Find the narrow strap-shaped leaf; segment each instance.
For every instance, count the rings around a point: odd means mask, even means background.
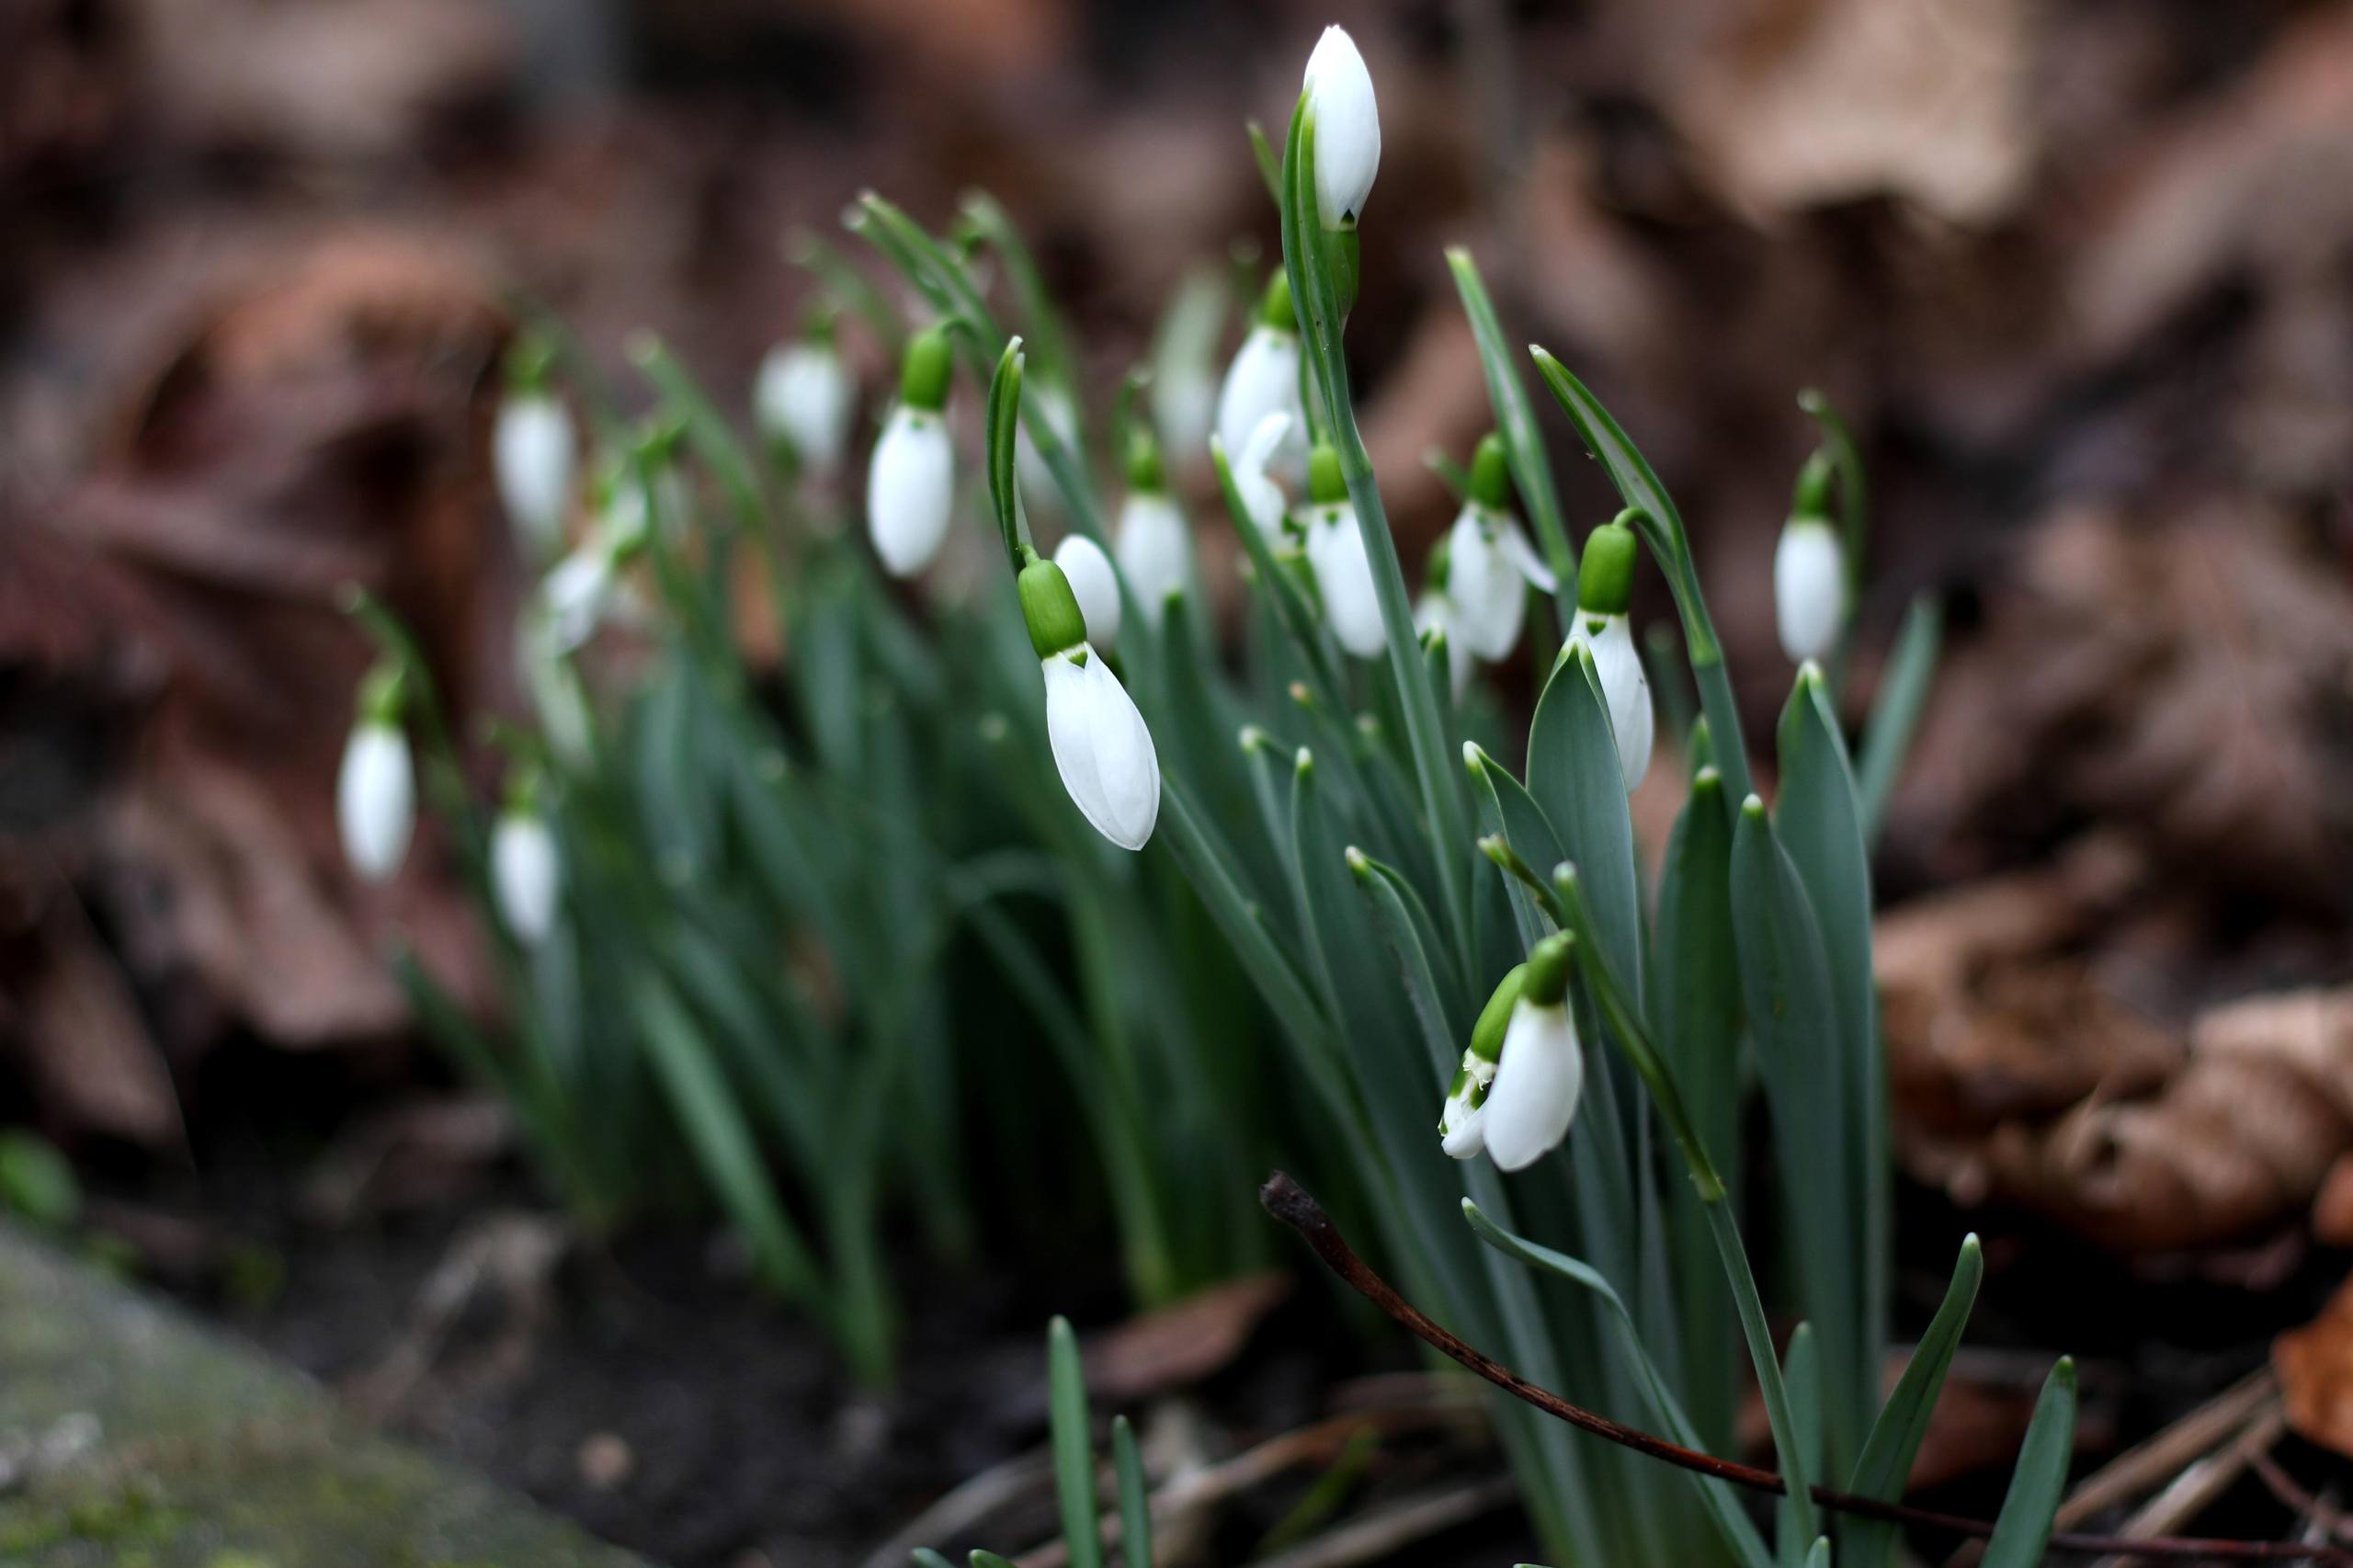
[[[1051,1321],[1048,1338],[1051,1444],[1064,1542],[1071,1568],[1104,1568],[1089,1412],[1083,1367],[1074,1330],[1066,1319],[1058,1315]]]
[[[916,1548],[911,1553],[911,1559],[915,1568],[954,1568],[949,1560],[934,1550],[926,1548]]]
[[[1017,1564],[997,1553],[976,1548],[970,1553],[969,1560],[972,1568],[1017,1568]]]
[[[1066,385],[1074,383],[1078,371],[1068,332],[1029,247],[1010,215],[991,193],[976,190],[966,194],[960,207],[965,218],[997,254],[1019,303],[1021,318],[1039,350],[1043,375]],[[1086,422],[1074,398],[1073,413],[1083,436]]]
[[[1791,1333],[1785,1354],[1783,1378],[1788,1393],[1793,1428],[1809,1474],[1822,1474],[1823,1393],[1819,1350],[1810,1324],[1801,1322]],[[1778,1510],[1777,1532],[1779,1560],[1785,1568],[1801,1568],[1816,1537],[1813,1526],[1801,1523],[1798,1511],[1785,1499]]]
[[[1650,1358],[1630,1311],[1606,1277],[1584,1262],[1516,1234],[1490,1219],[1472,1200],[1465,1199],[1461,1209],[1474,1233],[1488,1245],[1529,1266],[1563,1278],[1598,1297],[1608,1308],[1622,1342],[1621,1357],[1631,1365],[1656,1421],[1677,1443],[1688,1448],[1700,1449],[1699,1440],[1672,1389]],[[1772,1560],[1764,1540],[1726,1483],[1690,1472],[1703,1506],[1727,1548],[1749,1568],[1765,1568]]]
[[[1114,1418],[1112,1442],[1121,1526],[1121,1549],[1125,1568],[1153,1568],[1153,1534],[1146,1480],[1133,1427],[1125,1415]]]
[[[2062,1358],[2055,1365],[2041,1392],[2013,1472],[2013,1477],[1983,1561],[1985,1568],[2033,1568],[2041,1562],[2055,1523],[2072,1455],[2076,1413],[2076,1375],[2073,1358]]]
[[[1529,736],[1528,790],[1557,833],[1563,857],[1576,866],[1589,898],[1613,971],[1627,984],[1637,1006],[1642,1006],[1642,909],[1634,864],[1632,826],[1608,714],[1588,649],[1580,643],[1563,652],[1540,696]],[[1539,862],[1534,869],[1549,874],[1553,863]]]
[[[1875,846],[1882,827],[1892,792],[1926,705],[1938,662],[1943,625],[1942,601],[1926,592],[1914,597],[1880,679],[1857,768],[1857,791],[1866,841]]]
[[[1558,864],[1564,857],[1559,839],[1540,807],[1507,769],[1472,742],[1464,746],[1465,763],[1473,782],[1483,835],[1501,834],[1508,846],[1531,869]],[[1504,880],[1524,950],[1555,928],[1550,914],[1539,904],[1537,892],[1508,873]]]
[[[1451,1074],[1469,1037],[1457,1000],[1460,992],[1441,980],[1432,960],[1442,952],[1436,946],[1436,934],[1419,897],[1394,869],[1351,849],[1347,866],[1370,903],[1388,944],[1401,967],[1405,990],[1434,1063],[1445,1074]]]
[[[1925,1437],[1983,1278],[1983,1255],[1975,1234],[1962,1242],[1947,1293],[1872,1426],[1847,1489],[1852,1494],[1888,1502],[1900,1501],[1918,1450]],[[1901,1536],[1893,1525],[1859,1518],[1848,1523],[1844,1544],[1846,1568],[1882,1568],[1895,1562]]]
[[[1526,391],[1518,377],[1518,358],[1509,349],[1495,310],[1469,249],[1455,245],[1445,253],[1481,358],[1490,400],[1515,483],[1556,582],[1555,608],[1561,631],[1564,637],[1573,620],[1576,600],[1577,559],[1569,540],[1549,460]]]
[[[686,438],[720,482],[746,536],[760,540],[765,535],[766,508],[758,479],[759,471],[723,414],[662,340],[646,333],[631,342],[631,355],[683,424]]]
[[[1256,584],[1273,608],[1277,620],[1306,668],[1318,697],[1336,710],[1345,708],[1344,689],[1329,636],[1292,574],[1284,570],[1245,504],[1233,475],[1230,456],[1213,436],[1211,445],[1212,461],[1228,516],[1251,564]]]
[[[1805,1568],[1831,1568],[1832,1559],[1831,1542],[1826,1536],[1816,1539],[1805,1560]]]

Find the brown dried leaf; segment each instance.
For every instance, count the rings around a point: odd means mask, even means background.
[[[2302,1437],[2353,1459],[2353,1280],[2348,1280],[2331,1299],[2318,1318],[2306,1326],[2279,1335],[2273,1343],[2272,1364],[2281,1388],[2289,1425]]]
[[[1098,1400],[1132,1401],[1199,1381],[1225,1367],[1238,1355],[1258,1321],[1292,1293],[1297,1278],[1285,1271],[1255,1274],[1202,1290],[1171,1304],[1137,1316],[1087,1342],[1084,1353],[1087,1387]]]
[[[179,1103],[167,1065],[149,1033],[120,968],[103,949],[76,910],[54,910],[42,933],[43,954],[24,1005],[20,1043],[37,1092],[49,1117],[70,1128],[99,1131],[154,1148],[185,1142]]]

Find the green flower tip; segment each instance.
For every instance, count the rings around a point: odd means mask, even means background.
[[[388,658],[372,666],[360,683],[356,704],[357,714],[363,722],[396,725],[401,722],[406,704],[406,668],[403,662]]]
[[[506,357],[505,370],[509,389],[517,394],[545,392],[557,354],[555,344],[548,335],[536,328],[525,328],[513,340]]]
[[[1147,426],[1140,422],[1130,426],[1124,462],[1125,478],[1130,491],[1139,493],[1159,493],[1165,490],[1165,466],[1158,443]]]
[[[1344,848],[1344,858],[1349,869],[1359,881],[1368,880],[1371,873],[1370,860],[1358,847],[1349,845]]]
[[[1625,614],[1631,600],[1631,586],[1637,552],[1637,540],[1631,529],[1614,520],[1592,529],[1586,542],[1578,577],[1578,606],[1581,610],[1602,615]]]
[[[1295,680],[1287,687],[1287,696],[1297,705],[1302,708],[1313,709],[1314,704],[1313,695],[1310,689],[1304,682]]]
[[[1431,548],[1426,560],[1425,586],[1443,592],[1447,588],[1450,574],[1450,545],[1451,528],[1439,535],[1438,540]]]
[[[1833,462],[1826,450],[1815,449],[1801,468],[1794,488],[1791,507],[1791,518],[1827,518],[1829,488],[1834,472]]]
[[[1797,673],[1795,683],[1798,688],[1810,694],[1824,690],[1825,686],[1825,676],[1819,664],[1811,657],[1802,663]]]
[[[1497,1062],[1512,1012],[1523,990],[1531,966],[1524,961],[1509,971],[1498,983],[1476,1020],[1469,1046],[1470,1053],[1489,1062]]]
[[[1254,724],[1245,724],[1237,731],[1237,742],[1240,748],[1245,755],[1251,755],[1270,744],[1270,739],[1263,729]]]
[[[503,793],[505,811],[511,815],[530,816],[538,814],[543,782],[542,771],[535,762],[523,761],[509,768]]]
[[[1017,585],[1023,616],[1035,652],[1042,661],[1085,643],[1086,633],[1084,618],[1065,574],[1053,562],[1033,556],[1018,572]]]
[[[1259,324],[1288,333],[1296,333],[1297,324],[1290,288],[1286,271],[1279,267],[1273,273],[1262,297],[1258,316]]]
[[[1558,1006],[1565,997],[1574,954],[1574,939],[1567,932],[1556,932],[1539,942],[1530,951],[1525,967],[1526,977],[1521,993],[1529,1002],[1544,1006]]]
[[[1310,748],[1302,746],[1296,750],[1294,760],[1295,774],[1301,777],[1313,775],[1314,765],[1313,754]]]
[[[1506,510],[1509,505],[1511,482],[1506,448],[1498,433],[1490,430],[1480,441],[1474,452],[1471,468],[1470,494],[1476,504],[1491,510]]]
[[[1700,768],[1693,778],[1690,788],[1694,795],[1705,793],[1712,796],[1721,790],[1722,781],[1720,771],[1714,765],[1711,764]]]
[[[1761,821],[1765,814],[1765,807],[1760,796],[1753,792],[1744,799],[1741,809],[1743,816],[1751,820]]]
[[[1487,760],[1483,749],[1476,742],[1465,741],[1461,747],[1461,756],[1467,771],[1474,778],[1483,778]]]
[[[952,366],[951,348],[945,327],[935,325],[916,334],[908,343],[902,361],[901,399],[907,406],[932,411],[941,410],[947,398]]]
[[[1318,443],[1312,451],[1309,463],[1309,488],[1311,502],[1319,506],[1338,504],[1347,501],[1347,488],[1336,449],[1330,443]]]

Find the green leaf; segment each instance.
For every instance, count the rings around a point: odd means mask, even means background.
[[[644,1050],[694,1157],[751,1251],[764,1277],[778,1289],[796,1297],[813,1298],[819,1274],[808,1247],[781,1204],[727,1082],[695,1021],[659,975],[646,973],[633,988],[632,1003]]]
[[[1089,1415],[1082,1362],[1073,1328],[1065,1317],[1053,1317],[1049,1328],[1049,1382],[1051,1449],[1065,1545],[1071,1568],[1104,1568]]]
[[[1831,1543],[1828,1538],[1821,1537],[1816,1539],[1805,1560],[1805,1568],[1831,1568],[1832,1557]]]
[[[0,1130],[0,1209],[32,1225],[52,1231],[69,1230],[78,1220],[82,1206],[80,1187],[73,1168],[54,1146],[35,1133],[17,1129]]]
[[[1388,946],[1401,966],[1405,991],[1434,1062],[1445,1073],[1451,1074],[1469,1038],[1459,989],[1449,979],[1442,981],[1433,960],[1444,956],[1428,915],[1414,889],[1395,870],[1352,848],[1348,852],[1347,866],[1373,907]]]
[[[1606,1305],[1620,1333],[1621,1357],[1634,1373],[1656,1421],[1669,1437],[1681,1446],[1706,1451],[1674,1392],[1648,1354],[1631,1312],[1607,1278],[1584,1262],[1522,1237],[1495,1222],[1473,1202],[1466,1198],[1461,1209],[1474,1233],[1485,1244],[1529,1267],[1559,1276],[1597,1296]],[[1772,1561],[1761,1537],[1727,1483],[1685,1471],[1699,1492],[1701,1503],[1728,1550],[1752,1568],[1763,1568]]]
[[[1908,1483],[1913,1462],[1927,1434],[1949,1369],[1959,1345],[1984,1274],[1983,1254],[1975,1234],[1963,1240],[1946,1295],[1871,1428],[1847,1489],[1855,1494],[1887,1502],[1899,1501]],[[1857,1517],[1847,1525],[1844,1556],[1846,1568],[1881,1568],[1895,1562],[1902,1536],[1894,1525]]]
[[[1279,210],[1282,204],[1282,187],[1281,165],[1260,123],[1254,119],[1245,122],[1245,131],[1251,145],[1255,160],[1269,194]]]
[[[631,344],[631,356],[654,385],[665,405],[682,420],[687,439],[723,488],[747,537],[761,539],[765,533],[766,509],[757,475],[759,472],[723,414],[664,343],[649,334],[640,335]]]
[[[1507,346],[1496,312],[1469,249],[1456,245],[1448,249],[1446,256],[1477,345],[1498,430],[1504,441],[1515,483],[1530,517],[1538,541],[1559,585],[1555,598],[1559,624],[1564,636],[1573,620],[1576,601],[1577,561],[1567,534],[1550,464],[1530,403],[1517,372],[1518,358]]]
[[[2072,1358],[2059,1359],[2041,1391],[2014,1471],[2012,1480],[1983,1560],[1985,1568],[2033,1568],[2041,1562],[2055,1523],[2072,1455],[2076,1412],[2076,1374]]]
[[[858,314],[883,350],[885,362],[893,365],[900,363],[906,332],[894,305],[840,250],[814,233],[796,230],[788,241],[788,259],[817,278],[835,304]]]
[[[1791,1333],[1785,1356],[1782,1378],[1788,1392],[1793,1430],[1809,1475],[1822,1474],[1823,1392],[1819,1354],[1811,1324],[1801,1322]],[[1778,1511],[1779,1556],[1787,1568],[1799,1568],[1815,1538],[1812,1506],[1804,1510],[1802,1524],[1800,1510],[1790,1506],[1786,1499]]]
[[[1590,901],[1609,964],[1639,1007],[1642,995],[1642,916],[1629,807],[1608,712],[1588,648],[1578,643],[1563,652],[1540,698],[1529,741],[1529,791],[1560,836],[1562,856],[1575,866]],[[1553,864],[1536,862],[1536,870],[1549,875]]]
[[[1859,601],[1868,542],[1868,494],[1864,468],[1848,424],[1820,391],[1809,388],[1799,393],[1799,406],[1818,424],[1840,481],[1840,495],[1849,604]]]
[[[998,1554],[983,1550],[975,1549],[970,1555],[971,1568],[1017,1568],[1017,1564]]]
[[[1212,462],[1229,517],[1250,562],[1256,585],[1274,608],[1276,619],[1307,669],[1317,697],[1336,711],[1346,707],[1337,658],[1324,625],[1290,572],[1286,571],[1249,514],[1233,477],[1230,457],[1213,436],[1211,445]]]
[[[1483,834],[1499,834],[1531,870],[1555,866],[1567,857],[1542,808],[1500,763],[1472,742],[1464,746],[1464,759],[1473,783]],[[1523,951],[1554,928],[1551,914],[1540,907],[1536,892],[1508,873],[1505,879]]]
[[[1926,706],[1938,662],[1943,625],[1943,607],[1932,594],[1921,593],[1912,599],[1894,645],[1881,676],[1857,772],[1857,791],[1866,840],[1876,846],[1894,785]]]
[[[915,1568],[954,1568],[949,1560],[937,1551],[926,1548],[917,1548],[910,1555]]]
[[[961,205],[963,215],[997,255],[1020,306],[1020,314],[1038,350],[1043,374],[1074,392],[1078,368],[1071,345],[1070,335],[1031,252],[1009,213],[986,191],[973,191],[965,196]],[[1074,416],[1082,414],[1074,396]]]
[[[1146,1481],[1133,1429],[1124,1414],[1115,1418],[1112,1428],[1112,1443],[1122,1529],[1121,1541],[1124,1568],[1153,1568],[1153,1533]]]

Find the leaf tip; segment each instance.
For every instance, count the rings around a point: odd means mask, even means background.
[[[1762,822],[1765,814],[1765,805],[1760,796],[1753,792],[1744,799],[1741,808],[1742,815],[1747,820]]]

